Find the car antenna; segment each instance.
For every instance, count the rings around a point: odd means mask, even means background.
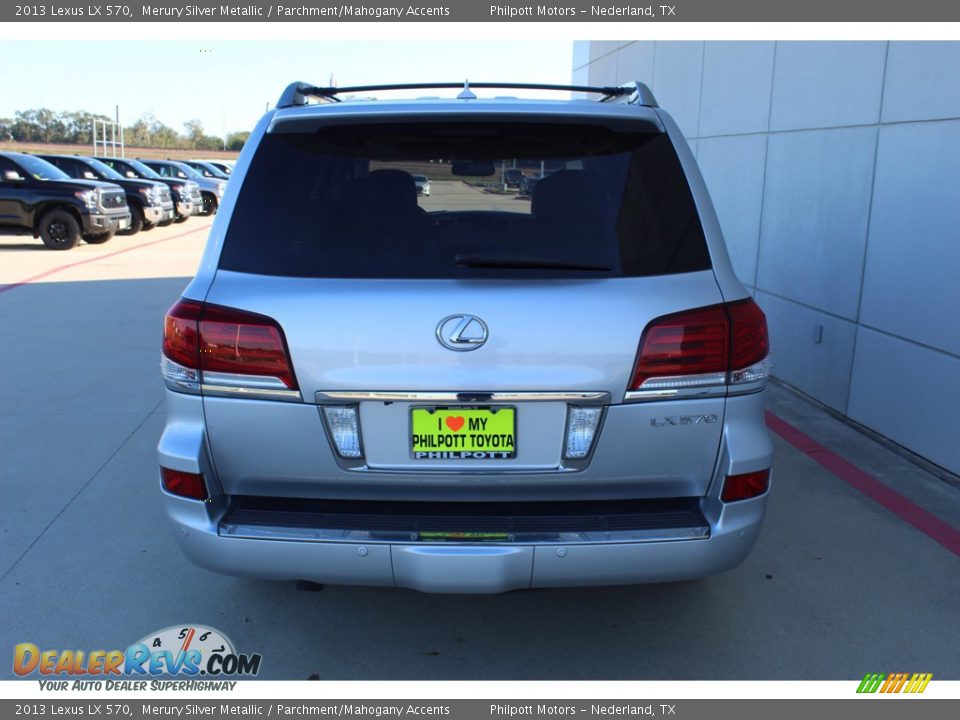
[[[472,99],[477,99],[477,96],[470,90],[469,81],[468,79],[465,79],[463,91],[456,97],[459,99],[469,100]]]

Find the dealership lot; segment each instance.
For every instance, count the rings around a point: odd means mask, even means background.
[[[493,596],[434,596],[396,589],[328,587],[321,592],[298,591],[292,583],[269,583],[218,576],[193,566],[179,553],[159,503],[155,448],[163,422],[163,394],[158,372],[160,321],[196,268],[210,220],[198,219],[98,246],[82,244],[69,254],[51,253],[30,238],[0,237],[0,331],[4,349],[0,380],[0,483],[3,509],[0,531],[0,604],[8,621],[0,629],[2,652],[23,641],[46,648],[120,649],[160,628],[190,622],[221,629],[241,652],[263,654],[262,677],[273,679],[778,679],[852,679],[871,671],[933,672],[935,678],[960,678],[955,632],[960,622],[960,547],[950,545],[960,525],[960,491],[846,426],[782,387],[772,387],[767,398],[776,422],[786,423],[895,491],[898,514],[875,500],[886,495],[856,489],[848,472],[823,467],[828,454],[810,445],[804,451],[778,436],[769,514],[757,547],[744,565],[724,575],[692,583],[612,588],[522,592]],[[443,209],[445,198],[505,209],[525,201],[481,193],[458,183],[433,183],[433,194],[421,202],[431,210]],[[0,678],[12,676],[9,662],[0,662]]]

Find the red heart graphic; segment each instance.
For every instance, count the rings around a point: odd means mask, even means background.
[[[456,416],[454,417],[449,417],[445,418],[445,422],[448,428],[454,432],[458,432],[463,426],[465,422],[464,417],[460,416]]]

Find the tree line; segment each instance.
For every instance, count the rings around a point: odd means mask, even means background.
[[[58,112],[44,108],[16,111],[13,118],[0,118],[0,141],[76,144],[92,144],[92,125],[94,120],[113,121],[108,116],[81,111],[71,112]],[[170,149],[223,150],[226,143],[226,150],[239,151],[249,136],[249,132],[228,133],[225,144],[223,138],[206,134],[199,119],[194,119],[186,122],[182,133],[161,122],[151,113],[147,113],[132,124],[124,127],[124,141],[127,146]]]

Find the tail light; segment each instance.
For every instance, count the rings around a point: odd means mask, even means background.
[[[161,467],[161,478],[164,489],[174,495],[197,500],[205,500],[209,497],[203,474],[192,473]]]
[[[768,469],[750,473],[727,476],[724,482],[721,498],[724,502],[733,502],[759,496],[768,491],[770,471]]]
[[[769,346],[765,315],[752,298],[740,301],[701,308],[661,317],[651,322],[644,331],[628,390],[638,394],[629,399],[637,399],[647,392],[662,395],[664,391],[675,393],[682,390],[712,386],[739,385],[764,382],[769,372],[768,360]]]
[[[266,316],[230,308],[181,299],[167,313],[164,324],[162,373],[169,388],[180,391],[292,400],[300,400],[300,395],[283,332],[275,320]]]

